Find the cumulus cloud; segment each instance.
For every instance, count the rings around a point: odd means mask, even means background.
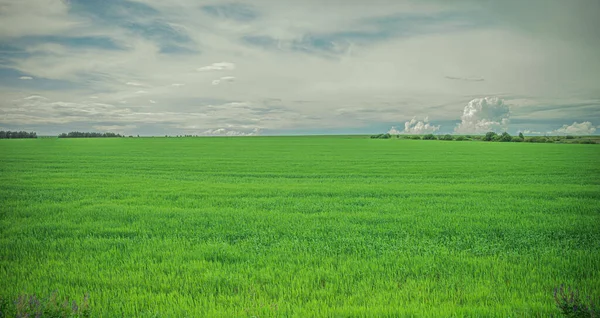
[[[397,130],[395,126],[392,126],[390,130],[386,133],[393,135],[397,135],[402,133],[402,131]]]
[[[484,133],[490,131],[494,131],[501,128],[506,128],[509,122],[510,114],[510,108],[504,102],[504,100],[496,97],[485,97],[471,100],[464,109],[461,117],[461,121],[455,129],[455,133]]]
[[[26,76],[22,76],[18,78],[21,80],[32,80],[33,78],[34,77]]]
[[[597,126],[596,128],[591,122],[588,121],[580,123],[575,122],[570,125],[564,125],[560,128],[553,131],[552,134],[579,135],[592,135],[596,130]]]
[[[405,122],[404,129],[401,133],[408,134],[423,134],[432,133],[440,129],[440,125],[434,125],[428,122],[428,117],[424,118],[421,122],[414,117],[409,121]],[[393,126],[389,133],[392,134],[392,131],[399,131]]]
[[[212,81],[212,85],[218,85],[223,82],[228,82],[230,83],[235,81],[235,77],[230,76],[226,76],[218,79],[216,79]]]
[[[421,121],[416,119],[414,116],[410,121],[406,121],[404,125],[404,131],[397,130],[396,126],[392,126],[390,130],[386,133],[393,135],[404,134],[423,134],[434,133],[440,129],[440,125],[434,125],[429,122],[428,117],[426,117]]]
[[[205,131],[201,133],[201,135],[206,136],[253,136],[260,135],[260,129],[256,128],[251,131],[247,132],[227,129],[225,128],[220,128],[216,129],[210,129]]]
[[[229,70],[233,70],[235,69],[235,65],[234,63],[226,62],[216,62],[218,63],[213,63],[210,65],[201,67],[196,70],[201,71],[216,71]]]

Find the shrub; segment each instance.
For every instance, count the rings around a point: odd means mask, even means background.
[[[435,135],[431,134],[426,134],[428,135],[424,135],[422,139],[425,140],[435,140],[437,139]]]
[[[413,135],[415,136],[411,136],[410,139],[415,140],[421,140],[421,136],[417,135]]]
[[[583,140],[579,140],[578,143],[581,144],[595,144],[597,143],[593,140],[589,139],[581,139]]]
[[[454,140],[459,141],[463,141],[467,139],[463,136],[459,136]]]
[[[547,142],[547,138],[545,137],[537,136],[533,136],[535,137],[531,137],[524,140],[527,142],[539,143],[543,143]]]
[[[569,139],[575,139],[575,137],[571,135],[568,135],[564,138]]]
[[[575,289],[567,288],[563,285],[554,289],[554,297],[556,305],[563,315],[567,317],[596,317],[600,312],[598,305],[593,303],[590,297],[587,298],[587,303],[582,300],[579,294],[579,291]]]
[[[450,141],[454,140],[453,136],[451,134],[447,134],[440,138],[440,140],[442,140]]]
[[[514,142],[523,142],[524,140],[524,138],[518,137],[513,137],[511,141]]]
[[[382,134],[374,135],[369,138],[373,139],[387,139],[391,138],[391,135],[388,133],[384,134]]]

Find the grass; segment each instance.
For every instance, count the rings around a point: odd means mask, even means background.
[[[576,287],[584,295],[600,295],[600,146],[590,145],[383,140],[353,137],[253,137],[249,138],[153,138],[0,140],[0,298],[16,299],[21,295],[58,295],[79,301],[88,293],[91,317],[306,316],[373,316],[517,317],[558,315],[552,291],[562,284]]]

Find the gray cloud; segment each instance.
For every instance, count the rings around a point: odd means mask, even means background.
[[[445,76],[446,79],[455,80],[465,81],[470,82],[481,82],[485,80],[482,78],[465,78],[461,77]]]

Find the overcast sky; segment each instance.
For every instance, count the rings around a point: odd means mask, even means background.
[[[491,130],[508,132],[598,134],[600,127],[600,69],[600,1],[596,0],[442,0],[407,1],[309,0],[278,1],[114,0],[0,0],[0,130],[36,130],[40,134],[54,134],[75,130],[147,135],[182,134],[226,135],[260,134],[399,133],[478,133]]]

